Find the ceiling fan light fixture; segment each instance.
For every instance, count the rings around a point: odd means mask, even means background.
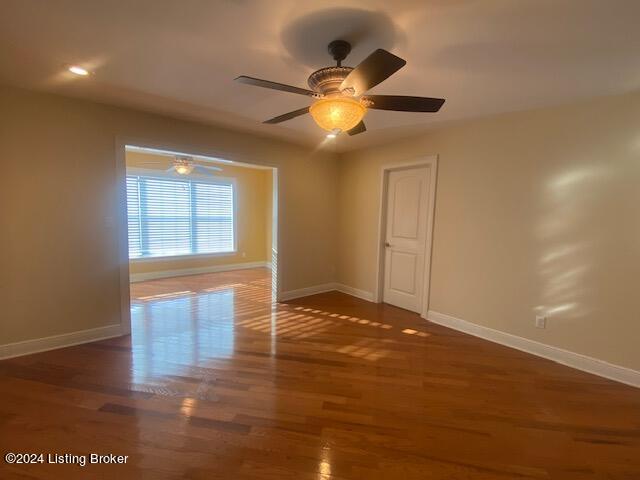
[[[192,172],[193,170],[193,166],[181,165],[179,165],[175,167],[176,172],[181,175],[186,175]]]
[[[195,166],[192,159],[185,157],[176,157],[174,160],[174,168],[176,172],[180,175],[188,175],[194,170]]]
[[[333,133],[337,129],[343,132],[350,130],[360,123],[366,112],[366,107],[356,100],[348,97],[335,97],[331,98],[325,98],[318,100],[309,107],[309,112],[316,123],[323,129]]]

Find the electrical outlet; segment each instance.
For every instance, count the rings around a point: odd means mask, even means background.
[[[538,315],[535,319],[535,324],[536,328],[540,328],[542,329],[546,328],[546,323],[547,317],[542,315]]]

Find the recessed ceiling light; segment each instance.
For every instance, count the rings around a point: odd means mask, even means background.
[[[72,66],[67,69],[72,73],[81,76],[85,76],[89,75],[89,71],[81,67],[77,66]]]

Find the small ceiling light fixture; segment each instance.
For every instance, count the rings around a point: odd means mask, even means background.
[[[68,70],[72,73],[79,76],[87,76],[89,75],[89,71],[79,66],[74,65],[69,67]]]
[[[361,102],[349,97],[336,97],[330,98],[323,98],[318,100],[309,107],[309,112],[318,126],[328,131],[333,132],[337,129],[341,132],[345,132],[350,130],[360,123],[366,112],[366,108]]]

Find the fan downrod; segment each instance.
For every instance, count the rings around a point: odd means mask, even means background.
[[[340,67],[342,62],[347,56],[351,50],[351,45],[349,42],[342,40],[335,40],[330,42],[328,46],[328,51],[333,58],[337,62],[337,66]]]

